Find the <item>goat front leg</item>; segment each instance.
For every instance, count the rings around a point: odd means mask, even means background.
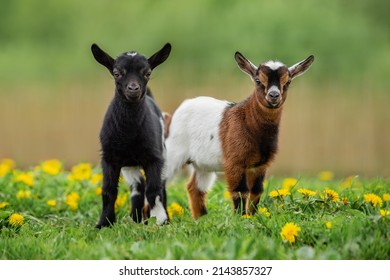
[[[234,211],[242,215],[246,215],[246,203],[248,196],[249,191],[247,186],[246,177],[246,173],[244,168],[241,168],[237,165],[232,164],[230,168],[230,166],[225,167],[225,175],[228,186],[228,189],[230,193],[232,198]]]
[[[118,190],[118,184],[120,172],[120,167],[110,165],[106,161],[102,160],[103,178],[102,198],[103,206],[102,212],[98,223],[95,228],[99,228],[106,227],[112,225],[115,221],[116,217],[115,216],[115,203],[117,198]]]
[[[255,170],[248,170],[247,173],[247,184],[249,188],[249,198],[247,202],[247,213],[252,215],[256,213],[257,209],[257,205],[259,202],[261,195],[263,192],[263,184],[266,171],[264,168],[259,168]]]
[[[158,162],[144,167],[146,178],[146,198],[150,208],[146,210],[148,216],[152,217],[156,217],[157,224],[161,224],[165,223],[169,221],[167,212],[166,207],[166,201],[165,192],[162,180],[161,175],[163,164]]]

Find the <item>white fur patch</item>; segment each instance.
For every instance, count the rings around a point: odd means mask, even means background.
[[[269,61],[263,64],[268,67],[272,70],[276,70],[279,69],[279,68],[284,66],[284,67],[286,66],[282,63],[278,61]]]
[[[168,220],[167,214],[162,203],[160,199],[160,196],[156,196],[155,202],[155,206],[151,209],[150,214],[151,217],[156,217],[156,221],[159,226]]]
[[[216,172],[201,172],[197,171],[196,174],[197,189],[203,192],[208,192],[211,188],[215,181],[217,177],[218,176],[214,173]]]
[[[133,51],[129,52],[127,52],[126,55],[133,57],[137,55],[137,52]]]
[[[166,141],[167,154],[165,178],[170,179],[178,169],[180,169],[186,162],[191,162],[197,170],[207,172],[222,171],[222,149],[219,134],[220,124],[225,108],[230,104],[226,101],[219,100],[211,97],[197,97],[197,98],[185,100],[173,114],[170,126],[170,133]]]
[[[281,93],[280,92],[280,91],[278,87],[274,85],[273,85],[268,89],[268,93],[274,91]]]
[[[135,196],[136,195],[140,195],[140,193],[133,187],[135,184],[139,184],[141,181],[142,173],[141,175],[140,168],[138,167],[123,167],[121,170],[122,175],[126,182],[131,188],[131,197]]]

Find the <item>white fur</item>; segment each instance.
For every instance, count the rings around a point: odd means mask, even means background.
[[[170,133],[166,140],[167,156],[165,174],[165,178],[170,179],[178,169],[180,169],[186,162],[191,162],[196,171],[204,173],[198,177],[198,183],[201,188],[207,190],[210,186],[210,182],[215,180],[215,175],[209,175],[208,172],[222,171],[222,149],[219,134],[219,128],[223,113],[229,102],[219,100],[209,97],[198,97],[193,99],[185,100],[174,113],[170,126]]]
[[[151,209],[150,214],[151,217],[156,217],[156,221],[159,226],[168,220],[168,217],[163,205],[160,199],[160,196],[156,196],[155,203],[154,207]]]
[[[278,87],[274,85],[272,85],[268,90],[267,94],[268,93],[274,91],[281,93],[280,92],[280,91]]]
[[[217,177],[215,172],[207,172],[199,171],[199,169],[196,173],[196,179],[198,190],[202,191],[203,192],[208,192],[211,188],[215,181]]]
[[[272,70],[276,70],[280,68],[281,67],[285,66],[284,64],[278,61],[269,61],[263,64],[268,67]]]
[[[126,183],[130,186],[131,190],[131,197],[132,197],[136,195],[140,195],[140,194],[136,188],[134,186],[135,184],[139,184],[141,181],[142,173],[141,175],[140,168],[138,167],[123,167],[121,170],[122,175],[125,180]]]
[[[127,52],[126,55],[133,57],[137,55],[137,52],[133,51],[129,52]]]

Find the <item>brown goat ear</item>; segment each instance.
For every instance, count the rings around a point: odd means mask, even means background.
[[[305,72],[311,65],[314,60],[314,56],[312,55],[309,56],[309,57],[304,60],[297,63],[288,68],[291,75],[291,79],[293,79],[299,76]]]
[[[113,71],[114,59],[100,48],[97,44],[92,44],[91,49],[92,52],[94,57],[96,60],[98,62],[107,68],[110,72],[112,75]]]
[[[253,79],[255,78],[257,71],[258,68],[251,62],[246,58],[239,52],[237,51],[235,54],[235,59],[239,67],[242,71],[246,73]]]
[[[150,66],[152,70],[159,65],[165,61],[168,57],[171,51],[171,47],[172,48],[170,43],[166,43],[162,49],[161,49],[150,57],[148,60]]]

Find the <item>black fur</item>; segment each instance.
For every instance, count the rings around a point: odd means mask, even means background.
[[[97,228],[108,226],[115,222],[115,203],[118,191],[118,181],[122,167],[137,167],[145,169],[146,181],[142,177],[130,187],[140,195],[132,195],[132,210],[130,214],[134,221],[141,222],[142,218],[142,211],[149,213],[144,208],[144,196],[152,209],[155,204],[156,196],[160,197],[166,211],[165,187],[161,179],[161,175],[164,162],[163,154],[164,150],[163,129],[161,122],[163,118],[161,111],[155,103],[147,86],[151,71],[166,60],[170,53],[171,45],[167,44],[159,51],[148,59],[143,55],[133,52],[125,53],[114,59],[93,43],[91,50],[96,60],[107,68],[114,77],[115,81],[115,95],[106,113],[100,135],[100,139],[102,151],[103,187],[102,199],[103,203],[103,209]]]

